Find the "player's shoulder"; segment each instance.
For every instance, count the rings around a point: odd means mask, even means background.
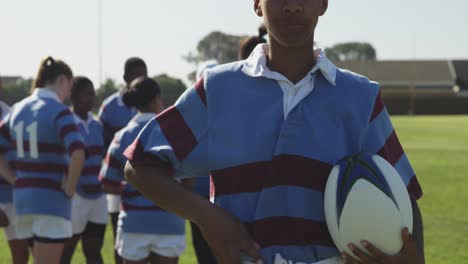
[[[244,61],[238,61],[234,62],[223,64],[218,65],[212,68],[206,70],[205,72],[204,79],[205,77],[205,82],[215,82],[221,79],[232,77],[241,74],[244,63]]]
[[[69,107],[64,104],[53,99],[46,98],[47,102],[47,111],[52,113],[52,116],[54,116],[56,120],[65,117],[71,117],[76,123],[76,119],[79,119],[71,110]]]
[[[105,99],[104,99],[102,103],[102,107],[108,107],[117,104],[118,101],[120,96],[120,91],[117,91]]]
[[[362,96],[362,95],[367,96],[375,97],[379,90],[379,84],[376,82],[371,80],[367,77],[357,73],[345,69],[337,68],[336,81],[336,85],[341,88],[345,89],[352,93]]]

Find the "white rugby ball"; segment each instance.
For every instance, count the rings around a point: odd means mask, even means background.
[[[360,242],[366,239],[386,254],[391,255],[397,254],[403,246],[401,231],[406,226],[412,234],[413,222],[412,206],[406,186],[396,169],[384,159],[377,155],[357,155],[343,160],[333,168],[327,181],[324,197],[324,206],[326,222],[331,236],[335,244],[340,251],[344,251],[355,257],[348,247],[348,243],[352,243],[367,253],[367,251]]]

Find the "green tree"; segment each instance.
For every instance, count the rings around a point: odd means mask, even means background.
[[[328,58],[334,62],[347,61],[352,61],[357,60],[361,61],[365,60],[369,60],[373,61],[377,59],[376,51],[374,47],[368,43],[354,42],[350,42],[344,43],[337,44],[325,50]]]
[[[187,88],[183,82],[179,79],[171,77],[166,74],[162,74],[154,77],[153,78],[160,86],[163,100],[166,107],[169,106],[173,105],[180,96],[186,89]]]
[[[12,105],[20,101],[26,97],[30,95],[33,80],[31,79],[21,79],[21,80],[14,84],[6,85],[3,87],[2,96],[2,100],[6,102],[7,104]]]
[[[196,51],[195,53],[191,52],[187,55],[183,57],[187,62],[192,63],[197,66],[202,62],[210,60],[215,60],[221,64],[231,62],[238,60],[238,52],[241,39],[246,36],[240,36],[227,34],[219,31],[215,31],[210,33],[200,40],[197,45]],[[195,81],[195,71],[188,74],[188,79],[193,82]]]

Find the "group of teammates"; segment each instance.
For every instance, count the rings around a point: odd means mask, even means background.
[[[176,252],[180,234],[180,226],[176,216],[157,210],[156,205],[192,221],[199,227],[219,263],[236,264],[241,262],[274,264],[333,263],[424,263],[422,221],[416,201],[422,193],[409,161],[399,142],[381,97],[378,85],[359,75],[338,68],[327,58],[322,50],[314,48],[314,33],[318,20],[327,10],[328,0],[300,1],[280,1],[254,0],[254,11],[263,19],[268,29],[269,43],[257,46],[248,59],[207,70],[194,87],[185,92],[177,102],[155,118],[148,117],[161,109],[157,86],[143,77],[136,79],[124,94],[123,101],[135,107],[140,114],[115,136],[101,172],[104,189],[109,192],[122,194],[122,211],[119,215],[116,248],[125,261],[132,262],[135,256],[157,258],[160,263],[173,263],[178,260],[163,254]],[[15,105],[0,124],[1,172],[7,181],[14,184],[16,238],[34,240],[33,255],[37,263],[51,263],[60,261],[63,246],[62,239],[71,237],[71,201],[85,156],[86,145],[74,116],[62,103],[71,87],[72,75],[65,63],[49,59],[44,62],[38,75],[36,89],[32,96]],[[366,241],[362,241],[369,254],[364,253],[354,245],[348,245],[359,260],[337,250],[327,230],[323,213],[323,185],[333,165],[343,158],[360,152],[377,153],[394,165],[407,185],[413,204],[414,221],[413,236],[402,231],[403,248],[399,255],[387,256]],[[145,225],[134,224],[135,217],[140,221],[151,212],[158,212],[162,218],[171,219],[165,230],[175,230],[170,239],[165,240],[167,234],[158,234],[151,237],[137,231]],[[180,183],[185,177],[205,177],[211,174],[211,203],[182,187]],[[131,185],[121,185],[123,164],[126,160],[125,175]],[[43,68],[52,67],[58,70],[41,75]],[[7,161],[8,155],[14,156],[10,170]],[[37,158],[44,159],[43,165],[32,163]],[[39,128],[45,130],[40,133],[34,132]],[[136,260],[132,263],[141,263],[146,260]],[[143,122],[152,119],[143,127]]]
[[[150,257],[152,263],[177,263],[177,258],[185,250],[185,228],[183,220],[154,206],[125,183],[122,166],[126,163],[116,151],[116,144],[123,148],[146,122],[162,110],[162,101],[158,84],[148,78],[145,62],[137,57],[126,61],[124,78],[128,88],[113,95],[104,102],[99,114],[102,123],[90,113],[95,99],[94,85],[85,77],[74,77],[71,69],[66,63],[49,57],[42,62],[36,78],[33,93],[10,109],[2,102],[2,119],[0,127],[1,173],[3,177],[0,183],[0,208],[4,212],[9,223],[5,231],[11,250],[13,263],[27,263],[31,246],[35,263],[70,263],[77,242],[81,239],[87,263],[102,263],[101,250],[109,211],[117,231],[116,248],[119,256],[128,263],[136,263]],[[69,98],[72,104],[71,110],[63,102]],[[106,199],[103,189],[115,195]],[[122,128],[122,132],[113,140],[114,133]],[[106,148],[111,141],[111,146],[106,156]],[[120,140],[124,133],[126,141]],[[123,196],[122,203],[117,198]],[[123,261],[118,257],[117,262]]]
[[[141,58],[131,58],[126,61],[123,76],[127,88],[113,94],[103,102],[97,118],[91,113],[96,97],[93,83],[86,77],[74,77],[70,68],[66,63],[49,57],[43,61],[38,72],[32,95],[15,105],[11,112],[9,106],[0,101],[2,126],[1,151],[11,167],[1,170],[6,177],[0,177],[0,214],[5,213],[5,235],[9,242],[13,263],[27,263],[29,256],[29,248],[33,247],[33,256],[36,263],[52,263],[56,260],[62,263],[70,263],[77,244],[80,240],[87,263],[103,263],[101,252],[109,213],[111,221],[115,242],[115,263],[146,263],[176,263],[185,248],[185,225],[183,219],[158,208],[154,203],[146,199],[124,179],[124,167],[127,160],[122,152],[131,144],[145,124],[164,109],[159,86],[154,80],[147,78],[147,66]],[[198,227],[191,222],[193,242],[199,263],[211,264],[216,262]],[[265,43],[265,27],[259,27],[259,35],[245,39],[239,48],[239,58],[244,60],[258,43]],[[183,184],[205,198],[209,199],[209,176],[192,181],[186,180]],[[196,74],[199,79],[204,70],[216,66],[217,62],[208,62],[200,66]],[[22,203],[13,204],[13,188],[17,190],[15,195]],[[63,103],[69,98],[72,106],[70,111]],[[76,194],[71,190],[76,186]]]

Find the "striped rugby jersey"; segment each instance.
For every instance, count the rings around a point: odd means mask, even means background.
[[[12,191],[12,187],[0,174],[0,203],[12,203],[13,198]],[[10,109],[10,107],[6,104],[4,102],[0,101],[0,120],[1,120],[6,116]]]
[[[252,62],[248,60],[219,66],[206,72],[203,79],[181,96],[174,106],[169,108],[146,126],[124,154],[135,164],[154,165],[169,164],[175,172],[176,178],[185,175],[202,176],[210,174],[212,180],[211,195],[214,203],[230,212],[243,222],[254,239],[261,247],[261,253],[267,263],[274,263],[276,255],[293,263],[312,263],[340,255],[331,238],[326,225],[323,206],[323,194],[328,176],[334,164],[343,158],[361,152],[380,155],[396,167],[407,186],[410,194],[416,198],[421,197],[422,193],[412,168],[397,137],[384,104],[381,98],[378,84],[354,73],[336,68],[327,58],[322,58],[334,72],[333,79],[320,67],[312,73],[314,89],[295,105],[285,117],[283,91],[277,81],[263,76],[252,76],[243,72]],[[260,73],[266,69],[259,67]]]
[[[127,160],[123,153],[126,148],[131,144],[148,121],[154,118],[156,114],[150,113],[136,115],[127,126],[118,132],[116,134],[108,150],[100,175],[102,182],[117,186],[125,185],[122,194],[122,209],[119,216],[120,222],[124,232],[129,233],[157,234],[174,235],[180,235],[185,234],[185,225],[183,219],[158,207],[151,201],[147,199],[128,183],[124,182],[124,167]]]
[[[130,120],[136,115],[136,110],[128,107],[123,103],[122,98],[122,92],[118,91],[107,98],[103,102],[98,115],[99,119],[104,126],[104,130],[105,148],[108,148],[113,138],[115,133],[127,125]]]
[[[79,125],[86,145],[86,161],[80,178],[78,184],[77,192],[83,197],[89,199],[96,199],[103,195],[100,182],[98,178],[105,152],[104,147],[103,126],[101,122],[94,117],[90,112],[87,119],[88,120],[83,120],[76,116],[79,121]]]
[[[11,148],[12,156],[11,167],[15,170],[17,178],[13,192],[16,211],[18,215],[36,214],[57,216],[70,220],[71,206],[71,201],[62,190],[62,183],[67,174],[69,161],[69,154],[77,150],[85,148],[83,139],[80,133],[78,125],[71,111],[63,104],[59,100],[56,94],[49,90],[42,88],[36,88],[32,95],[15,104],[13,108],[0,125],[0,151],[4,152]]]

